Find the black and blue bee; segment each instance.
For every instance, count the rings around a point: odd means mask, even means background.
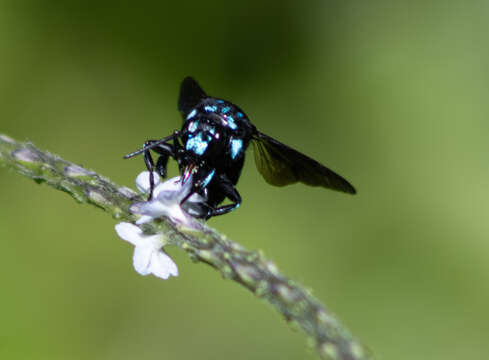
[[[197,217],[207,219],[214,216],[225,214],[239,207],[242,198],[235,187],[239,179],[245,158],[245,152],[251,142],[254,148],[255,163],[259,171],[268,183],[275,186],[283,186],[298,182],[313,186],[320,186],[352,194],[356,193],[354,187],[346,180],[320,163],[258,131],[239,107],[225,100],[208,96],[193,78],[187,77],[182,82],[178,104],[178,108],[183,117],[183,125],[180,131],[176,131],[171,135],[159,140],[147,140],[141,149],[125,156],[127,158],[143,153],[146,166],[150,173],[150,200],[154,189],[153,169],[164,178],[167,173],[167,164],[170,157],[177,161],[183,184],[190,179],[193,184],[191,192],[181,201],[181,206],[194,193],[201,195],[206,201]],[[159,155],[155,166],[150,150]],[[227,197],[232,204],[219,206]]]

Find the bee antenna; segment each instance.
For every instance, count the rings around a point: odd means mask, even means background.
[[[156,141],[154,140],[153,139],[149,145],[148,142],[143,145],[143,148],[140,149],[128,154],[122,157],[125,159],[128,159],[138,155],[142,153],[158,146],[168,141],[173,139],[177,135],[173,134],[172,135]]]

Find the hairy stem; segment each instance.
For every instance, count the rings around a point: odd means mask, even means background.
[[[183,228],[164,218],[144,225],[144,233],[153,234],[160,233],[166,237],[169,244],[177,246],[186,251],[193,260],[207,263],[221,272],[223,276],[239,283],[251,291],[258,297],[267,301],[289,321],[297,324],[313,339],[320,357],[324,359],[358,360],[370,358],[368,352],[332,314],[328,312],[322,304],[297,283],[280,274],[275,264],[256,251],[248,251],[238,244],[233,242],[215,230],[205,226],[199,231]],[[103,209],[117,219],[134,222],[137,218],[129,212],[129,206],[136,201],[143,201],[140,195],[128,188],[119,186],[95,172],[83,168],[48,152],[39,150],[30,143],[19,142],[5,135],[0,135],[0,164],[31,178],[39,183],[44,182],[56,189],[66,192],[79,202],[91,204]]]

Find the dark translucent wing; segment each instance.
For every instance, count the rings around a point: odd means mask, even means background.
[[[258,132],[254,137],[252,142],[254,148],[255,162],[258,170],[267,182],[275,186],[283,186],[294,183],[299,182],[312,186],[320,186],[353,194],[357,192],[348,181],[316,161],[280,142],[264,134]]]
[[[193,108],[203,99],[207,97],[207,95],[202,89],[196,81],[191,77],[187,77],[182,81],[178,103],[178,108],[182,115],[186,116],[189,111]]]

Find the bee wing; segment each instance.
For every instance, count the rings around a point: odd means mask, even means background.
[[[184,119],[191,109],[195,107],[200,101],[208,97],[208,96],[199,85],[193,78],[188,76],[182,81],[178,103],[178,108],[184,117]]]
[[[312,186],[319,186],[352,194],[356,193],[355,188],[346,180],[342,177],[318,162],[282,143],[262,133],[257,132],[252,141],[254,149],[255,163],[258,170],[269,184],[276,186],[283,186],[299,182]]]

